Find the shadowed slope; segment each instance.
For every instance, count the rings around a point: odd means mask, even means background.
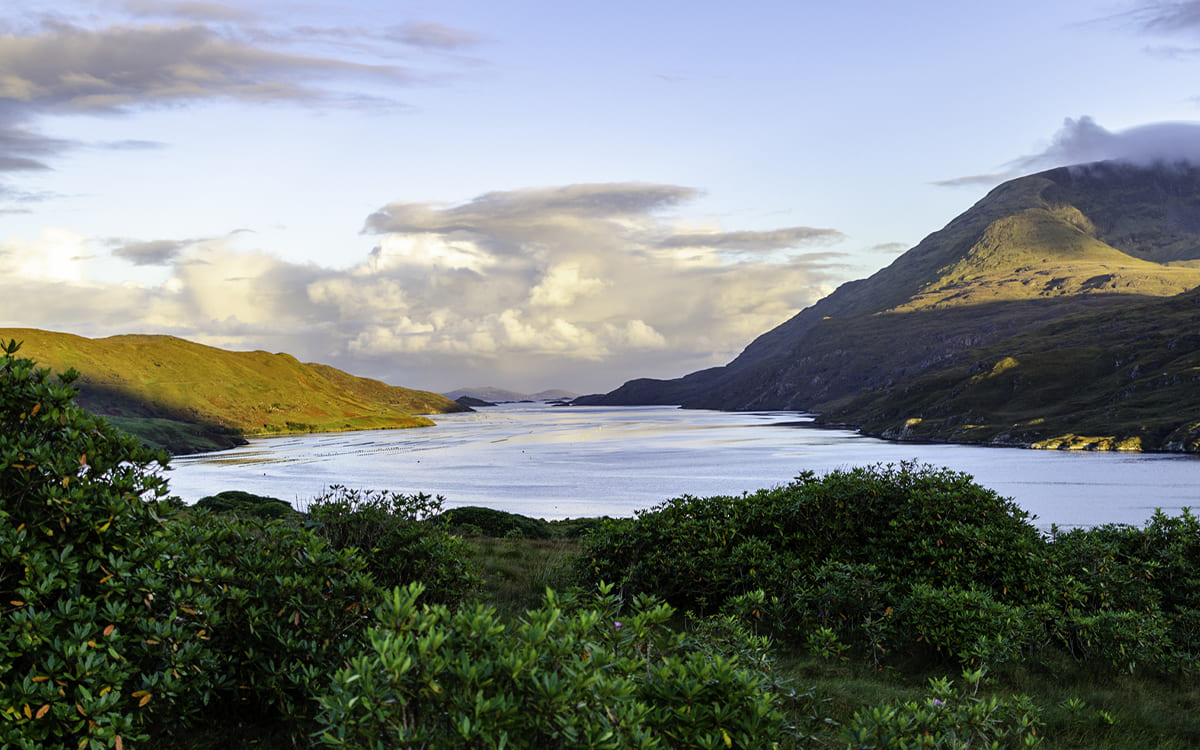
[[[973,442],[1052,448],[1197,452],[1200,448],[1200,290],[1173,297],[1074,314],[987,347],[965,351],[941,365],[891,386],[863,394],[823,414],[822,421],[852,423],[868,434],[897,439]]]

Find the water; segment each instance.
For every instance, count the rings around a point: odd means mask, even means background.
[[[1109,522],[1143,524],[1157,507],[1175,515],[1184,506],[1200,508],[1200,458],[1176,455],[1086,453],[945,445],[901,444],[862,437],[850,431],[815,428],[801,415],[788,412],[731,413],[656,407],[555,407],[543,404],[514,404],[437,417],[437,427],[263,438],[235,450],[174,459],[169,477],[172,491],[189,503],[222,490],[238,489],[300,504],[332,485],[444,495],[447,507],[478,505],[549,519],[608,515],[622,517],[680,495],[733,494],[786,484],[805,469],[818,472],[912,459],[965,472],[1035,515],[1039,528],[1085,526]]]

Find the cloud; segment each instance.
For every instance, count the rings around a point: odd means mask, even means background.
[[[31,204],[50,200],[59,196],[54,193],[43,191],[33,192],[20,190],[0,182],[0,201],[6,202],[11,205],[0,207],[0,214],[15,214],[30,213],[32,209],[21,207],[16,204]]]
[[[50,168],[51,160],[81,145],[126,149],[159,147],[152,141],[82,144],[43,135],[41,125],[48,118],[85,115],[122,115],[148,108],[187,105],[210,100],[230,100],[253,104],[287,103],[318,107],[397,108],[398,102],[380,92],[379,84],[393,89],[446,76],[420,69],[433,57],[409,54],[405,65],[396,64],[393,50],[398,42],[420,50],[446,51],[474,44],[472,34],[439,24],[411,23],[386,32],[356,29],[325,30],[275,26],[256,13],[221,3],[130,0],[121,5],[126,17],[111,17],[108,26],[94,26],[92,17],[43,16],[34,25],[12,26],[0,38],[0,176]],[[0,195],[13,194],[12,188],[0,190]]]
[[[1112,132],[1099,124],[1090,116],[1084,115],[1077,118],[1068,117],[1046,147],[1040,151],[1013,159],[1002,171],[957,177],[936,181],[931,184],[947,187],[990,187],[1032,171],[1099,161],[1114,160],[1145,166],[1156,163],[1187,163],[1200,166],[1200,122],[1165,122],[1149,123]],[[1117,26],[1128,32],[1151,35],[1196,35],[1200,30],[1200,0],[1141,0],[1122,12],[1097,19],[1097,23]],[[1152,46],[1145,50],[1153,55],[1188,61],[1200,53],[1200,49],[1174,46]]]
[[[368,216],[363,231],[378,233],[392,232],[407,233],[433,232],[443,234],[456,231],[470,232],[503,226],[512,227],[542,223],[549,217],[557,226],[565,222],[598,219],[614,221],[672,207],[699,195],[699,191],[689,188],[641,183],[611,183],[607,184],[581,184],[562,187],[486,193],[462,205],[448,208],[426,203],[393,203]]]
[[[58,23],[40,34],[0,37],[0,98],[24,104],[39,112],[112,113],[125,111],[132,107],[224,97],[257,102],[322,100],[329,95],[311,84],[313,78],[350,74],[382,76],[402,81],[407,76],[402,69],[313,56],[292,55],[261,48],[224,36],[204,25],[117,27],[93,30]]]
[[[1160,0],[1153,2],[1143,2],[1122,17],[1132,19],[1136,25],[1145,31],[1154,32],[1176,33],[1181,31],[1200,29],[1200,3],[1195,0],[1175,0],[1165,1]]]
[[[1066,118],[1062,127],[1053,137],[1050,146],[1039,153],[1017,159],[1014,164],[1021,169],[1042,168],[1108,160],[1116,160],[1142,165],[1185,162],[1200,165],[1200,123],[1188,122],[1165,122],[1142,125],[1115,132],[1105,129],[1087,115],[1076,119]]]
[[[112,247],[112,254],[116,257],[123,258],[139,266],[163,266],[168,265],[178,257],[186,247],[196,243],[198,240],[163,240],[141,241],[117,239],[111,239],[104,243]]]
[[[547,270],[538,284],[531,289],[529,295],[529,303],[532,308],[544,308],[548,307],[569,308],[579,299],[601,293],[608,286],[608,282],[598,278],[582,278],[579,265],[571,265],[556,265]]]
[[[481,43],[482,38],[470,32],[438,23],[426,22],[422,23],[412,22],[389,28],[384,37],[408,45],[450,51],[473,47]]]
[[[139,139],[127,139],[125,140],[104,142],[96,144],[98,147],[121,151],[140,151],[157,150],[167,148],[167,144],[162,142]]]
[[[971,175],[934,181],[930,184],[941,187],[990,187],[1013,177],[1013,172],[998,172],[994,173]]]
[[[19,171],[42,170],[49,169],[45,164],[36,160],[26,157],[0,155],[0,172],[9,171]]]
[[[4,277],[18,280],[22,283],[31,285],[54,284],[61,282],[83,282],[87,277],[87,265],[93,258],[86,248],[85,238],[77,233],[62,229],[43,229],[37,242],[14,239],[0,244],[0,272]]]
[[[6,114],[7,106],[0,100],[0,154],[4,154],[0,161],[0,173],[14,171],[46,170],[50,168],[46,160],[70,147],[71,142],[42,135],[28,128],[12,113]]]
[[[1066,118],[1062,126],[1052,137],[1048,146],[1038,152],[1019,157],[1009,162],[1004,172],[955,178],[937,181],[932,184],[949,187],[989,187],[1030,172],[1101,161],[1117,161],[1143,166],[1161,163],[1170,165],[1184,163],[1200,166],[1200,122],[1168,122],[1150,123],[1113,132],[1101,126],[1092,117],[1084,115],[1078,118]]]
[[[309,288],[309,298],[336,309],[336,318],[362,320],[362,331],[352,338],[348,351],[364,362],[402,355],[434,372],[445,372],[449,364],[481,374],[521,371],[525,382],[540,376],[542,384],[575,377],[574,388],[595,387],[597,362],[631,376],[672,363],[676,372],[726,362],[753,338],[819,298],[836,278],[829,266],[841,258],[838,253],[814,253],[788,259],[728,262],[729,250],[773,250],[833,242],[843,237],[837,230],[794,227],[758,232],[677,233],[667,211],[700,194],[692,188],[644,183],[616,183],[491,192],[459,204],[393,203],[368,216],[364,231],[385,235],[368,260],[337,278],[326,278]]]
[[[668,237],[660,242],[661,247],[678,247],[711,248],[743,252],[754,252],[773,251],[797,247],[803,245],[835,243],[845,239],[845,235],[836,230],[805,227],[792,227],[768,231],[746,231],[681,234]]]
[[[218,3],[196,2],[167,2],[159,0],[128,0],[124,4],[124,9],[133,15],[141,17],[158,17],[177,18],[208,22],[248,22],[256,19],[257,15],[253,12]]]
[[[756,232],[711,230],[704,246],[677,247],[679,219],[668,211],[699,192],[681,186],[633,183],[552,187],[488,193],[459,204],[391,204],[370,215],[365,224],[379,235],[354,263],[338,268],[293,263],[245,246],[250,237],[242,235],[203,240],[109,240],[98,242],[120,261],[155,266],[166,282],[128,286],[101,283],[89,264],[113,261],[91,256],[83,239],[67,233],[0,247],[0,325],[56,327],[87,335],[105,335],[133,330],[173,334],[220,346],[282,351],[400,384],[446,391],[467,381],[604,391],[633,376],[672,376],[729,361],[752,339],[823,296],[841,277],[833,270],[841,255],[831,250],[780,258],[770,255],[730,258],[728,248],[789,248],[805,242],[827,243],[840,233],[792,227]],[[22,267],[19,259],[39,255],[59,260],[36,269]]]

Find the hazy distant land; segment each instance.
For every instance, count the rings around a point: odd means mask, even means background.
[[[511,390],[489,386],[460,388],[443,394],[448,398],[455,400],[466,397],[493,403],[532,401],[566,400],[576,398],[580,394],[560,389],[545,390],[534,393],[523,393]]]

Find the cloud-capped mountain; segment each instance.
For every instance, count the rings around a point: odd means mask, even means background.
[[[1001,184],[968,210],[870,278],[851,282],[754,341],[730,364],[667,381],[633,380],[607,395],[585,398],[590,403],[627,404],[653,403],[733,410],[784,409],[820,411],[824,421],[858,425],[871,434],[917,439],[1179,450],[1195,450],[1200,419],[1200,305],[1200,216],[1200,169],[1182,164],[1146,166],[1105,162],[1042,172]]]

